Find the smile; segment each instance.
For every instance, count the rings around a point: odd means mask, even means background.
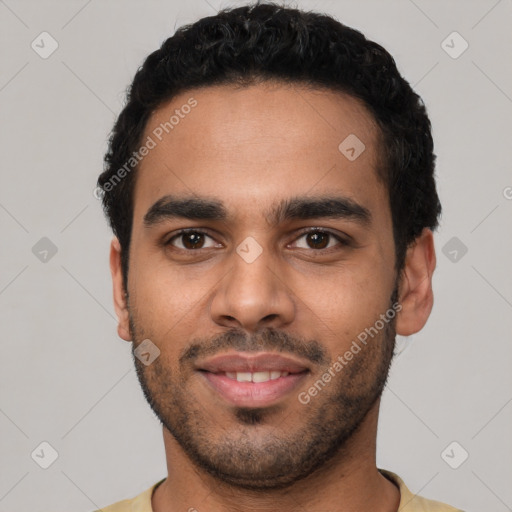
[[[236,372],[237,378],[231,377],[224,373],[220,373],[200,372],[211,389],[224,400],[228,405],[242,407],[267,407],[276,403],[282,400],[294,390],[305,377],[308,371],[297,373],[280,372],[279,376],[273,379],[267,376],[271,372],[256,372],[254,373]],[[263,379],[259,381],[258,378]]]
[[[281,377],[285,377],[290,373],[286,371],[273,370],[271,371],[261,371],[250,373],[252,372],[226,372],[225,375],[230,378],[239,382],[252,382],[257,383],[266,382],[270,380],[275,380]]]
[[[281,401],[297,387],[310,372],[305,363],[293,357],[271,352],[263,353],[246,353],[240,352],[221,355],[197,363],[196,368],[199,375],[203,378],[209,389],[222,398],[228,405],[242,407],[267,407]]]

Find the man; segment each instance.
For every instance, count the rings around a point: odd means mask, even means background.
[[[228,10],[180,29],[147,59],[134,78],[126,105],[115,124],[98,187],[114,234],[110,256],[119,337],[132,342],[135,366],[146,398],[162,424],[169,475],[135,498],[102,509],[107,512],[334,511],[454,511],[453,507],[412,495],[398,475],[376,467],[376,436],[380,399],[393,355],[395,335],[409,336],[423,328],[433,305],[432,276],[436,262],[432,232],[437,226],[441,209],[435,186],[433,144],[424,104],[398,72],[391,56],[380,46],[329,17],[264,3]]]

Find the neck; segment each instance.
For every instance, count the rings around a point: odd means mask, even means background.
[[[329,510],[342,512],[346,511],[359,512],[370,510],[377,512],[397,512],[401,494],[396,486],[378,472],[375,457],[379,400],[370,411],[359,428],[345,444],[342,449],[323,466],[307,477],[283,489],[259,491],[242,489],[228,485],[203,472],[194,465],[183,452],[170,433],[164,427],[163,432],[167,459],[168,477],[154,492],[152,502],[153,512],[174,512],[185,510],[203,512],[268,512],[278,510],[282,512],[295,512],[297,508],[314,512]]]

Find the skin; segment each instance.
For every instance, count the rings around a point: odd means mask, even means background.
[[[398,488],[378,472],[375,458],[379,397],[390,359],[395,332],[405,336],[418,332],[427,321],[433,304],[432,277],[436,262],[432,232],[427,228],[408,249],[402,276],[394,275],[395,252],[388,192],[376,174],[378,131],[370,113],[356,99],[342,94],[279,84],[261,84],[243,88],[218,86],[187,91],[156,110],[147,125],[143,140],[193,96],[199,104],[141,161],[137,176],[126,300],[123,284],[119,242],[113,238],[110,259],[119,337],[136,345],[148,337],[160,350],[160,356],[148,367],[135,360],[144,392],[163,423],[168,476],[153,494],[152,503],[155,512],[174,512],[179,510],[218,511],[397,511],[400,497]],[[227,346],[255,350],[258,346],[279,351],[278,338],[271,333],[280,333],[295,347],[317,344],[324,357],[318,365],[310,361],[309,372],[301,386],[272,407],[246,414],[219,397],[180,356],[194,343],[204,348],[234,332]],[[302,195],[319,197],[346,196],[367,208],[373,217],[367,227],[350,219],[319,218],[287,221],[270,226],[266,214],[278,201]],[[349,349],[353,340],[388,310],[396,283],[401,309],[389,329],[384,329],[306,406],[297,400],[297,392],[309,389],[333,361]],[[146,229],[143,220],[148,209],[167,193],[177,197],[213,198],[223,203],[229,217],[223,221],[172,218]],[[312,469],[300,457],[308,443],[331,436],[337,427],[341,441],[335,449],[326,443],[317,449],[327,451]],[[185,227],[209,231],[202,249],[183,249],[183,238],[174,239],[175,246],[162,244]],[[353,240],[347,247],[331,237],[328,248],[318,249],[301,231],[314,226]],[[367,148],[355,161],[349,161],[337,147],[350,134],[356,134]],[[250,235],[263,250],[255,262],[247,263],[235,250]],[[187,442],[219,464],[224,472],[214,475],[191,456]],[[263,478],[288,460],[286,475]],[[319,437],[322,425],[330,427]],[[229,460],[220,456],[229,449]]]

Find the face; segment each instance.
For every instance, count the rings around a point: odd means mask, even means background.
[[[268,84],[239,89],[224,85],[187,91],[153,113],[143,139],[151,138],[156,143],[139,165],[134,196],[133,228],[129,258],[127,319],[124,331],[129,332],[135,349],[148,338],[150,351],[161,351],[149,366],[134,357],[138,375],[148,402],[180,448],[195,465],[229,484],[249,488],[284,487],[308,475],[346,447],[348,441],[376,405],[384,384],[393,350],[397,309],[397,277],[394,271],[395,251],[387,190],[376,174],[380,161],[377,149],[378,132],[371,116],[357,100],[339,93]],[[174,115],[172,127],[162,131],[162,125]],[[349,135],[353,143],[338,148]]]

